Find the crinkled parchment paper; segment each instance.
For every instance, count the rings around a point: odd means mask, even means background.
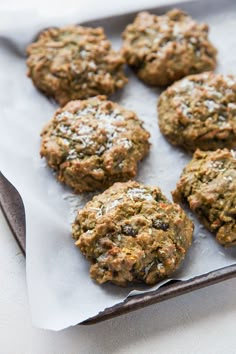
[[[25,27],[25,32],[4,34],[4,38],[0,38],[0,105],[1,109],[0,120],[0,166],[3,173],[17,188],[23,199],[26,212],[27,236],[27,274],[29,297],[34,325],[44,328],[57,330],[76,324],[121,301],[133,290],[140,291],[148,291],[158,288],[160,284],[151,288],[138,287],[125,289],[108,284],[100,287],[89,278],[89,264],[74,245],[71,235],[71,223],[76,208],[81,207],[92,195],[76,196],[68,189],[57,182],[52,172],[39,157],[40,133],[42,127],[51,117],[56,107],[55,103],[51,102],[35,89],[26,75],[24,49],[28,41],[34,37],[37,31],[31,20],[31,25]],[[113,98],[129,109],[136,111],[139,117],[145,121],[145,126],[151,133],[152,146],[150,154],[140,165],[137,180],[147,184],[159,185],[163,192],[170,198],[170,191],[174,189],[182,169],[190,157],[169,145],[160,134],[157,124],[156,103],[160,90],[150,88],[139,82],[132,72],[128,71],[130,83]],[[217,70],[223,73],[235,73],[236,63],[236,47],[235,24],[236,2],[232,1],[203,1],[179,6],[190,12],[192,16],[201,21],[206,21],[210,26],[210,38],[219,50],[219,64]],[[177,279],[187,279],[235,263],[236,250],[226,250],[219,246],[211,235],[195,220],[195,234],[193,244],[180,270],[173,277]],[[121,18],[98,23],[104,26],[107,34],[116,48],[120,48],[120,33],[133,16],[125,16]]]

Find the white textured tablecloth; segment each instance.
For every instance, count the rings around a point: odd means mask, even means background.
[[[234,319],[236,312],[236,303],[234,299],[234,295],[236,288],[236,280],[230,281],[150,307],[129,315],[100,324],[89,328],[77,327],[54,333],[33,329],[31,325],[25,287],[25,267],[24,260],[11,235],[1,214],[0,223],[1,246],[0,251],[0,353],[34,354],[89,353],[153,353],[157,352],[162,353],[235,353],[234,336]],[[24,29],[24,22],[20,15],[21,11],[27,7],[29,16],[34,23],[47,16],[56,22],[58,17],[62,18],[62,14],[69,13],[72,19],[75,7],[80,7],[79,15],[76,11],[76,21],[103,16],[128,10],[148,7],[163,3],[165,1],[123,1],[115,2],[109,1],[67,1],[61,5],[53,1],[42,1],[38,2],[30,1],[0,1],[0,34],[11,28],[14,36],[14,28]]]

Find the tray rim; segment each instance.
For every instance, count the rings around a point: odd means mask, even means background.
[[[143,294],[127,297],[124,301],[106,309],[78,324],[81,325],[91,325],[111,319],[137,310],[187,293],[236,277],[236,263],[201,275],[184,281],[172,280],[156,290]],[[20,195],[16,188],[12,185],[4,175],[0,171],[0,207],[14,237],[24,256],[26,257],[26,237],[25,214],[24,204]]]
[[[163,301],[212,285],[236,277],[236,262],[235,264],[218,269],[184,281],[172,280],[156,290],[144,294],[140,294],[128,297],[124,301],[117,304],[104,310],[82,322],[78,325],[91,325],[111,319]],[[4,175],[0,171],[0,207],[14,237],[24,256],[26,256],[26,234],[25,213],[23,201],[18,191]],[[181,2],[182,1],[174,0],[169,3],[151,7],[146,9],[146,11],[155,11],[172,8],[175,6],[179,6],[198,2],[200,4],[206,1],[200,0],[193,0]],[[136,11],[124,12],[114,15],[82,21],[80,25],[87,25],[98,21],[100,22],[134,14],[140,11],[144,11],[144,9],[139,10],[137,9]],[[209,2],[214,2],[211,0],[206,0]]]

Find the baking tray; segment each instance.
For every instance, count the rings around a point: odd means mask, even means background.
[[[214,284],[232,278],[236,276],[236,264],[229,266],[192,278],[186,281],[170,281],[157,290],[143,294],[130,297],[124,301],[112,307],[106,309],[95,316],[81,323],[81,324],[86,325],[94,324],[153,304]],[[24,206],[21,197],[15,187],[0,173],[0,205],[12,232],[19,246],[24,254],[26,254],[26,228]],[[221,1],[210,0],[206,1],[196,1],[180,4],[176,2],[170,6],[164,6],[146,9],[153,13],[161,14],[174,7],[179,7],[191,14],[192,12],[200,14],[206,11],[220,11],[224,3],[231,3],[228,1]],[[126,24],[130,23],[135,15],[136,12],[81,23],[81,24],[94,27],[99,26],[103,26],[106,32],[111,29],[119,28],[121,22]]]

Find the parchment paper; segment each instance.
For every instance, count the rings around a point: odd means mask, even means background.
[[[71,235],[71,224],[76,209],[83,206],[93,195],[74,196],[70,190],[57,182],[52,172],[39,157],[40,133],[42,127],[53,115],[56,105],[36,90],[26,75],[24,49],[29,39],[29,30],[32,38],[36,35],[36,27],[31,24],[23,36],[16,33],[0,38],[0,105],[1,109],[0,122],[0,160],[2,173],[13,183],[20,193],[24,202],[26,213],[27,237],[27,280],[33,324],[38,327],[57,330],[76,324],[123,300],[132,291],[131,295],[141,291],[149,291],[157,288],[161,285],[150,288],[140,286],[125,289],[110,285],[99,286],[89,278],[89,264],[74,245]],[[151,133],[151,153],[140,165],[137,180],[147,184],[158,185],[167,196],[171,198],[170,191],[174,189],[182,169],[190,158],[183,152],[170,146],[160,134],[157,124],[156,102],[161,90],[148,88],[134,76],[131,71],[127,71],[129,83],[124,89],[112,98],[129,109],[136,111],[139,117],[145,121],[145,126]],[[179,6],[201,21],[206,21],[211,26],[210,37],[219,50],[219,58],[218,72],[235,74],[236,60],[236,46],[235,25],[236,1],[205,1]],[[226,250],[219,246],[211,235],[194,219],[196,227],[193,244],[181,268],[172,278],[179,279],[187,279],[235,263],[236,257],[236,249]],[[120,48],[120,33],[128,22],[132,20],[133,15],[94,24],[104,25],[107,34],[116,48]]]

